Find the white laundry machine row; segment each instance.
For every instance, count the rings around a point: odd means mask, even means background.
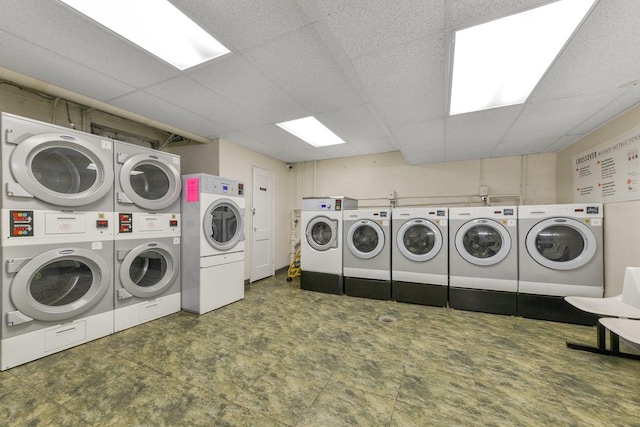
[[[0,114],[1,139],[2,177],[2,209],[86,211],[84,212],[113,212],[113,186],[114,178],[113,155],[113,141],[94,135],[5,113]]]
[[[182,180],[184,190],[181,200],[183,225],[182,232],[182,310],[203,314],[244,298],[244,216],[245,210],[244,183],[239,181],[212,175],[202,173],[183,175]]]
[[[300,285],[301,289],[334,294],[344,294],[343,267],[343,217],[345,210],[357,209],[357,200],[341,196],[333,197],[312,197],[303,199],[301,214],[301,226],[304,236],[301,240],[301,270]]]
[[[119,213],[118,214],[118,228],[115,236],[114,249],[114,333],[180,311],[181,307],[181,293],[180,272],[181,258],[180,215],[168,213],[149,214],[139,213]]]
[[[506,207],[475,207],[449,208],[450,242],[449,273],[449,307],[500,314],[517,315],[518,258],[517,206]]]
[[[344,289],[346,295],[385,300],[391,299],[391,209],[359,209],[344,211],[344,256],[343,261]]]
[[[120,141],[114,141],[114,173],[115,177],[114,194],[114,212],[142,213],[180,213],[180,195],[182,186],[180,156]]]
[[[564,300],[564,296],[603,297],[604,286],[603,229],[604,224],[603,207],[601,203],[524,206],[519,207],[519,277],[518,310],[519,315],[532,318],[590,325],[597,325],[597,317],[589,315],[575,308]]]
[[[1,248],[2,276],[0,370],[7,369],[113,333],[114,329],[113,316],[113,236],[114,222],[112,213],[104,213],[98,216],[93,212],[66,212],[2,209],[2,244]]]
[[[446,307],[448,300],[449,244],[448,207],[408,207],[406,208],[394,208],[392,212],[391,290],[393,300],[435,306]]]

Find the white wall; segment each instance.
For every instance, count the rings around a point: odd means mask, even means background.
[[[294,186],[293,173],[287,170],[285,163],[244,148],[225,140],[219,140],[219,175],[225,177],[243,181],[245,185],[246,204],[245,227],[245,279],[250,279],[253,229],[251,210],[253,206],[251,197],[252,191],[252,170],[254,166],[274,172],[275,207],[274,212],[274,266],[276,270],[289,265],[290,259],[290,249],[291,215],[294,205]]]
[[[196,142],[185,145],[170,145],[167,150],[172,153],[181,156],[181,174],[204,173],[215,175],[219,175],[219,141],[216,140],[206,144]]]
[[[605,229],[605,244],[604,248],[605,266],[605,296],[615,295],[621,292],[625,266],[640,266],[640,250],[637,245],[640,240],[640,201],[605,203]],[[572,203],[574,193],[573,186],[573,166],[572,159],[574,155],[605,142],[627,131],[640,123],[640,106],[636,106],[573,144],[557,154],[557,186],[558,203]]]
[[[388,193],[394,191],[398,206],[423,205],[442,205],[446,206],[483,205],[479,195],[479,186],[487,186],[491,203],[495,205],[555,203],[556,196],[555,191],[555,153],[530,155],[416,166],[409,165],[400,152],[388,153],[301,163],[294,165],[296,207],[300,207],[302,198],[312,196],[344,195],[361,200],[360,206],[389,206]]]

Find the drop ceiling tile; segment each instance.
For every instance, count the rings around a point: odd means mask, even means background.
[[[371,139],[366,141],[354,142],[348,143],[353,146],[357,150],[359,154],[364,155],[382,153],[397,151],[397,150],[392,139],[388,137],[376,139]]]
[[[492,145],[478,146],[472,146],[457,148],[451,148],[447,147],[445,151],[445,161],[449,162],[452,161],[462,161],[469,160],[490,158],[492,153],[495,149],[495,145],[491,144]]]
[[[380,113],[383,120],[390,126],[394,126],[442,117],[445,115],[447,102],[446,98],[445,51],[442,36],[437,35],[429,38],[401,45],[391,49],[355,59],[353,64],[372,102]]]
[[[65,58],[58,57],[53,53],[29,42],[0,30],[0,65],[20,73],[100,101],[106,101],[116,95],[122,95],[131,92],[134,88],[106,75]]]
[[[538,140],[526,141],[519,141],[516,143],[502,143],[497,145],[491,155],[491,157],[498,157],[515,156],[538,153],[546,152],[548,147],[552,145],[556,140],[556,138],[551,137],[549,138],[543,138]]]
[[[182,76],[149,87],[145,91],[167,102],[216,122],[223,123],[229,129],[237,129],[260,124],[258,119],[242,107],[208,89],[186,76]]]
[[[198,135],[205,137],[209,135],[215,135],[229,130],[221,125],[211,120],[199,116],[190,111],[181,108],[164,100],[143,91],[138,91],[117,99],[112,102],[113,105],[160,122],[182,129],[186,130]]]
[[[555,142],[546,148],[545,152],[557,152],[562,150],[568,147],[575,142],[582,138],[585,135],[570,135],[561,137]]]
[[[311,149],[313,147],[300,139],[274,125],[265,125],[247,129],[242,132],[247,136],[250,137],[260,142],[268,145],[278,151],[299,151]]]
[[[436,151],[444,149],[444,118],[436,120],[421,122],[394,127],[392,129],[392,133],[397,143],[399,149],[405,152]]]
[[[311,23],[294,0],[262,1],[242,0],[172,0],[173,4],[199,24],[229,49],[241,50],[262,43],[300,28]]]
[[[454,28],[466,27],[486,22],[520,12],[527,9],[550,3],[549,0],[450,0],[446,0],[449,5],[447,17],[447,24]]]
[[[261,73],[240,55],[229,55],[228,57],[220,61],[187,73],[191,78],[221,96],[250,111],[264,124],[291,120],[309,115],[308,111]]]
[[[445,161],[445,150],[438,150],[436,151],[425,151],[409,152],[403,151],[404,157],[408,164],[412,165],[433,164],[437,163],[441,163]]]
[[[298,151],[286,152],[276,154],[277,158],[282,159],[288,159],[282,161],[291,162],[297,162],[319,160],[323,160],[328,158],[324,153],[319,150],[314,148],[307,149]]]
[[[282,161],[286,163],[296,163],[305,161],[304,157],[299,157],[295,155],[290,152],[280,152],[270,156],[278,160]],[[315,159],[310,159],[313,160]]]
[[[640,27],[637,20],[640,15],[640,2],[636,0],[620,0],[616,1],[600,1],[594,10],[555,62],[542,82],[532,95],[531,100],[539,101],[580,94],[596,93],[606,90],[612,90],[631,81],[640,79],[639,43],[640,37]]]
[[[310,26],[245,52],[243,54],[259,71],[269,76],[276,84],[290,95],[312,114],[358,105],[364,103],[356,89],[335,62],[331,54],[318,35],[313,26]]]
[[[62,57],[91,69],[98,73],[109,76],[113,79],[138,88],[178,75],[179,71],[121,37],[59,2],[28,0],[20,1],[10,0],[2,3],[3,9],[0,15],[0,28]],[[89,77],[78,76],[87,86],[91,81]]]
[[[335,145],[332,146],[324,147],[317,148],[320,151],[329,158],[333,158],[350,157],[355,156],[360,154],[356,148],[352,145],[348,143],[343,144]]]
[[[504,137],[504,142],[511,142],[521,140],[529,140],[550,137],[557,137],[571,133],[585,118],[593,115],[611,103],[620,94],[604,92],[599,94],[585,95],[544,102],[528,104],[514,124]]]
[[[445,16],[445,2],[441,0],[407,0],[391,2],[387,0],[357,0],[353,1],[335,0],[319,0],[317,3],[320,13],[330,28],[336,35],[346,53],[353,58],[369,53],[383,50],[418,39],[424,39],[444,28]]]
[[[272,156],[281,151],[274,147],[259,141],[244,134],[240,132],[226,132],[221,134],[220,134],[219,138],[224,139],[232,143],[254,151],[260,153],[264,154],[268,156]]]
[[[502,138],[516,119],[522,110],[523,106],[519,105],[492,109],[447,117],[445,135],[447,146],[457,147],[460,146],[467,146],[473,144],[484,145],[497,144]]]
[[[387,136],[385,131],[369,105],[365,104],[328,112],[315,115],[317,119],[344,140],[349,143],[379,138]]]
[[[585,134],[590,132],[601,126],[605,123],[623,113],[629,109],[640,103],[640,85],[623,89],[621,89],[614,91],[620,93],[620,96],[600,110],[588,118],[575,128],[571,133]]]

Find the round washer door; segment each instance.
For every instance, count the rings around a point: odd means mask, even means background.
[[[145,298],[154,297],[162,293],[173,284],[178,274],[178,268],[179,260],[177,254],[174,254],[171,249],[163,243],[157,242],[149,242],[140,245],[131,250],[124,258],[121,265],[119,275],[122,286],[134,296],[141,298]]]
[[[227,199],[218,199],[209,206],[204,216],[203,226],[205,237],[211,246],[218,250],[224,251],[229,250],[236,246],[239,242],[244,240],[244,209],[241,209],[233,200]]]
[[[82,206],[99,200],[111,190],[114,178],[112,159],[93,143],[74,136],[55,133],[44,133],[29,137],[17,145],[11,156],[10,165],[12,175],[21,186],[36,198],[55,205],[67,207]]]
[[[326,251],[330,249],[338,247],[338,221],[335,219],[331,219],[325,216],[318,216],[311,219],[307,225],[305,233],[306,239],[310,247],[319,251]]]
[[[568,218],[550,218],[536,224],[528,233],[526,239],[526,247],[529,254],[536,262],[545,267],[556,270],[571,270],[584,266],[593,258],[597,249],[597,242],[595,236],[588,226],[579,221]]]
[[[16,308],[24,314],[36,320],[47,321],[58,321],[70,319],[88,310],[100,301],[109,289],[111,274],[109,267],[104,259],[89,250],[81,248],[67,248],[52,250],[41,254],[27,261],[18,271],[11,282],[10,289],[10,298]]]
[[[135,205],[153,212],[167,208],[179,198],[182,184],[180,174],[174,166],[164,161],[157,155],[140,153],[129,157],[122,166],[119,177],[121,188],[126,195]]]
[[[435,257],[441,250],[443,241],[442,234],[437,226],[427,219],[422,219],[416,218],[405,222],[399,229],[396,238],[396,244],[402,255],[411,260],[419,262],[425,262]]]
[[[383,230],[377,222],[370,220],[360,220],[352,224],[347,233],[347,246],[352,253],[357,257],[363,259],[370,259],[378,255],[384,247],[385,241]]]
[[[511,238],[506,228],[497,221],[489,219],[476,219],[467,222],[460,227],[456,234],[455,243],[457,251],[463,259],[475,265],[482,266],[489,266],[494,265],[505,259],[511,249]]]

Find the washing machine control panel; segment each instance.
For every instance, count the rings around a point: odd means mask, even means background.
[[[133,214],[131,213],[119,213],[118,215],[119,227],[119,233],[132,233],[133,231]]]
[[[10,237],[30,237],[34,236],[34,230],[33,211],[19,210],[10,210]]]

